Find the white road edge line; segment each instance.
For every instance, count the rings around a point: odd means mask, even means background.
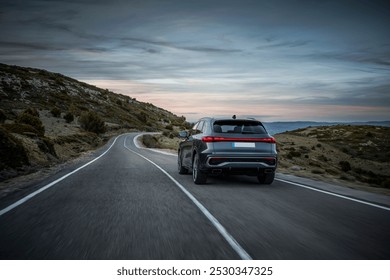
[[[160,166],[144,156],[131,149],[126,146],[126,143],[128,136],[126,136],[124,142],[124,147],[131,152],[137,155],[151,163],[161,171],[179,187],[181,191],[183,191],[186,196],[193,202],[212,224],[217,230],[224,238],[232,248],[240,257],[241,259],[246,260],[252,260],[251,256],[248,254],[234,238],[233,236],[229,234],[225,228],[222,225],[204,206],[182,185]],[[136,142],[136,138],[134,136],[133,141],[136,147],[139,148]]]
[[[285,180],[281,179],[275,179],[275,180],[283,182],[294,185],[300,187],[323,193],[326,194],[337,197],[352,201],[367,205],[385,210],[390,211],[390,208],[361,200],[338,194],[331,192],[319,189],[301,184],[290,181]]]
[[[48,184],[34,192],[21,199],[7,207],[1,210],[0,211],[0,216],[4,215],[5,214],[15,208],[26,202],[35,196],[53,186],[61,181],[77,172],[99,159],[107,153],[112,147],[115,144],[116,140],[122,135],[120,135],[115,138],[113,142],[107,150],[99,156],[80,167],[56,180]]]

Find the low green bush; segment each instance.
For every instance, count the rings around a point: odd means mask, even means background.
[[[35,108],[29,107],[31,108],[27,108],[23,113],[31,115],[39,118],[39,113],[36,108]]]
[[[7,118],[5,113],[4,110],[0,109],[0,123],[4,123]]]
[[[327,162],[328,160],[328,158],[326,156],[322,155],[321,155],[317,158],[320,160],[324,162]]]
[[[29,135],[38,135],[39,133],[34,127],[28,124],[20,123],[13,123],[9,124],[3,124],[3,127],[7,130],[12,133],[22,134]]]
[[[64,116],[64,118],[66,122],[66,123],[70,123],[73,122],[74,118],[73,114],[71,112],[67,112]]]
[[[381,187],[390,189],[390,179],[386,179],[382,181],[381,186]]]
[[[142,141],[145,146],[149,148],[160,148],[160,145],[157,138],[155,136],[147,134],[146,134],[142,136]]]
[[[301,157],[301,153],[297,151],[289,151],[288,155],[287,153],[287,158],[290,159],[294,158],[295,157]]]
[[[341,168],[342,171],[347,172],[351,170],[351,166],[349,162],[347,161],[340,161],[339,164]]]
[[[54,143],[51,139],[44,137],[42,138],[40,138],[37,142],[37,144],[40,150],[45,153],[49,153],[54,156],[57,157],[57,155],[54,147]]]
[[[22,143],[8,132],[7,130],[0,126],[0,159],[1,157],[0,166],[0,170],[8,168],[15,168],[20,167],[24,165],[28,165],[29,161],[27,155],[27,153]]]
[[[36,116],[25,111],[26,112],[24,112],[18,116],[16,122],[20,124],[26,124],[31,126],[37,131],[39,136],[44,136],[45,132],[45,129],[43,125],[41,120]]]
[[[50,111],[53,116],[54,117],[59,118],[61,115],[61,110],[59,108],[55,107],[54,108],[53,107],[51,111]]]
[[[97,113],[90,111],[84,113],[80,115],[79,121],[81,128],[87,131],[96,133],[97,134],[104,133],[106,130],[105,123]]]

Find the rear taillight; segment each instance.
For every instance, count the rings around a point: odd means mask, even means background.
[[[204,136],[206,137],[202,137],[202,141],[205,142],[257,142],[272,143],[276,143],[275,138],[271,137],[263,138],[238,138],[222,137],[208,136]]]
[[[206,137],[202,137],[202,141],[205,142],[212,142],[225,141],[222,139],[227,139],[222,137],[204,136]]]

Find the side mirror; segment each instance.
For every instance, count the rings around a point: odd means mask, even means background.
[[[186,131],[180,131],[179,133],[179,137],[182,138],[186,139],[187,137],[188,139],[188,132]]]

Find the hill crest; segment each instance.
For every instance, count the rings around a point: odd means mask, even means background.
[[[167,123],[184,124],[186,118],[176,116],[176,115],[164,109],[157,107],[152,104],[138,101],[134,98],[81,82],[61,74],[49,72],[45,70],[0,64],[0,96],[1,100],[0,109],[4,110],[10,120],[15,110],[23,110],[31,106],[37,109],[46,110],[50,110],[55,107],[59,108],[62,112],[73,111],[76,115],[88,110],[96,112],[103,118],[106,123],[110,123],[127,128],[133,128],[150,131],[160,130],[165,127]]]
[[[53,73],[45,70],[0,64],[0,141],[2,145],[0,152],[0,181],[66,161],[77,157],[82,153],[100,146],[113,135],[131,131],[161,131],[170,136],[174,130],[184,129],[189,126],[184,117],[180,117],[164,109],[157,107],[152,104],[138,101],[134,98],[84,83],[58,73]]]

